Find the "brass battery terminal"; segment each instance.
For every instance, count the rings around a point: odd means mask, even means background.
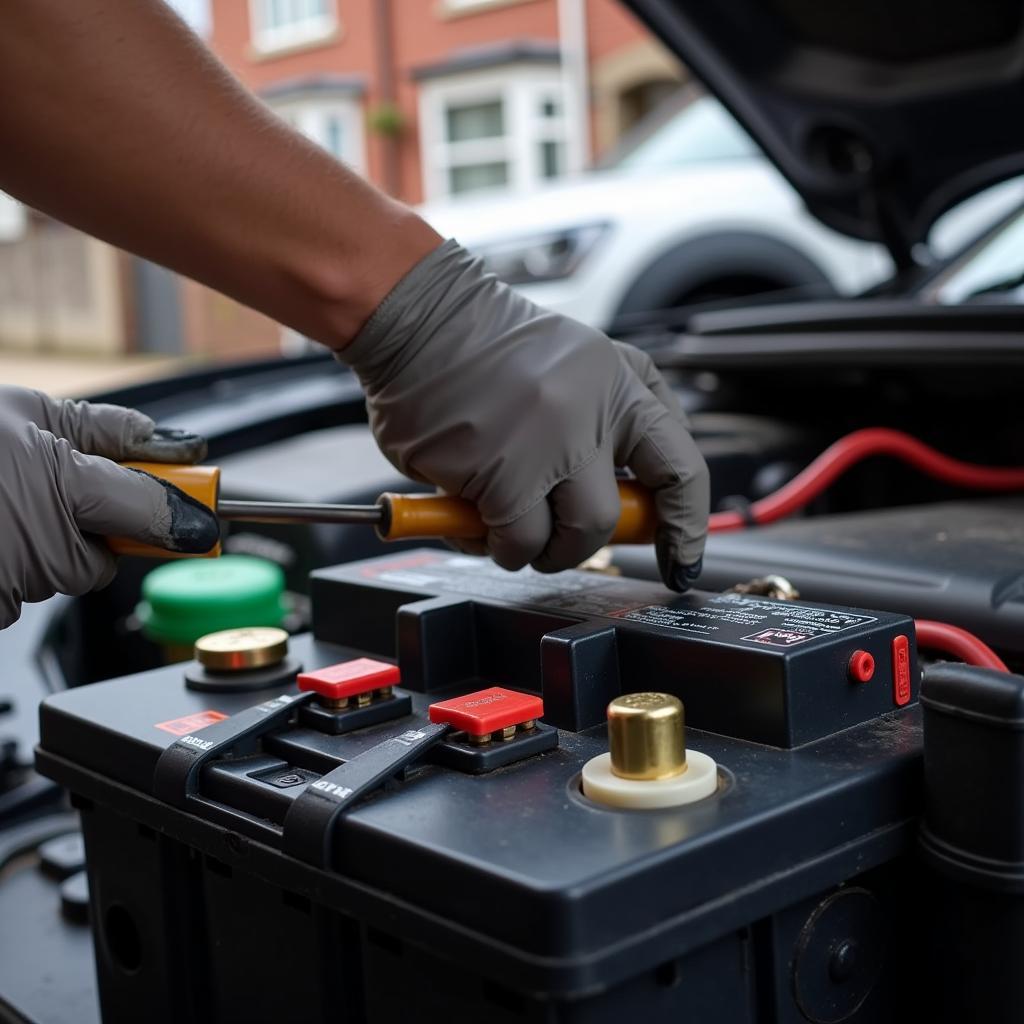
[[[718,787],[717,765],[711,757],[698,751],[686,750],[684,710],[682,702],[672,695],[654,692],[637,692],[613,699],[607,708],[609,752],[589,760],[582,771],[582,790],[587,798],[612,807],[630,809],[666,808],[687,804],[711,795]]]
[[[255,691],[289,683],[301,671],[302,665],[289,655],[289,635],[285,630],[275,627],[253,626],[222,630],[200,637],[194,644],[194,660],[185,665],[186,684],[189,689],[208,692],[240,692]]]

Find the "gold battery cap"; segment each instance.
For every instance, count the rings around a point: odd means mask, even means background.
[[[271,667],[283,661],[288,652],[288,634],[285,630],[274,627],[243,627],[214,632],[201,637],[196,641],[194,650],[195,658],[205,669],[216,672],[232,672]]]
[[[613,699],[607,708],[608,728],[612,772],[620,778],[636,780],[651,780],[669,778],[687,771],[683,703],[672,695],[653,692],[638,692]]]
[[[677,807],[700,800],[715,793],[718,787],[718,768],[714,759],[699,751],[685,749],[684,706],[678,698],[665,693],[639,692],[616,697],[607,707],[609,752],[594,757],[582,767],[581,788],[586,797],[607,807],[638,810]]]

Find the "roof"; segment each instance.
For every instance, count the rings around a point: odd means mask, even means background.
[[[278,81],[260,90],[259,95],[265,100],[283,100],[301,95],[318,94],[335,96],[340,95],[358,96],[366,91],[366,82],[361,76],[351,75],[315,74]]]
[[[559,45],[547,40],[520,39],[459,49],[452,52],[442,60],[415,68],[411,76],[416,80],[424,80],[516,63],[534,63],[557,64],[562,60]]]

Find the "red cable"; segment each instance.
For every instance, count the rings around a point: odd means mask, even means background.
[[[956,626],[932,620],[916,620],[916,633],[919,646],[949,654],[971,665],[1008,672],[1008,667],[994,651],[976,636]]]
[[[776,492],[750,505],[750,516],[755,524],[764,525],[793,514],[818,496],[849,468],[868,457],[883,454],[899,458],[929,476],[957,486],[979,490],[1007,491],[1024,489],[1024,468],[988,467],[953,459],[905,433],[887,428],[866,428],[849,434],[832,444],[795,477]],[[712,532],[743,529],[750,521],[737,511],[712,513],[708,527]]]
[[[1010,491],[1024,489],[1024,468],[989,467],[957,460],[941,453],[906,433],[886,428],[865,428],[837,440],[783,487],[751,505],[748,517],[733,511],[716,512],[710,516],[709,530],[715,532],[742,529],[751,524],[765,525],[793,514],[818,496],[849,468],[868,457],[885,454],[901,459],[927,475],[953,485],[976,490]],[[931,620],[916,620],[916,634],[920,645],[958,658],[971,665],[1009,672],[1008,667],[990,647],[972,634],[956,626]]]

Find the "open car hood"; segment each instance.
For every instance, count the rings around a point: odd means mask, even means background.
[[[935,219],[953,204],[991,184],[1024,171],[1024,5],[1018,0],[859,0],[843,3],[809,0],[625,0],[638,15],[731,110],[823,221],[846,234],[887,244],[899,264],[909,264],[913,245],[923,240]]]

